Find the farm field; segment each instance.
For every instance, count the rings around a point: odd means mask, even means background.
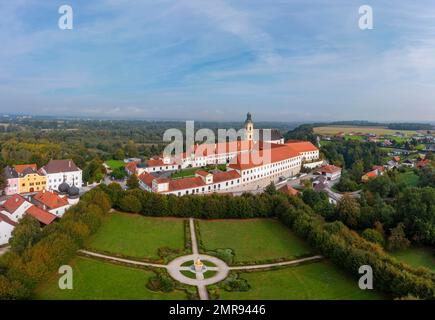
[[[241,278],[246,279],[251,287],[249,291],[243,292],[230,292],[220,289],[220,299],[240,300],[244,299],[248,300],[259,299],[269,300],[270,299],[285,300],[289,299],[296,300],[310,299],[331,300],[343,299],[354,300],[364,300],[381,299],[385,298],[380,294],[373,291],[359,289],[357,281],[345,274],[327,261],[318,262],[275,270],[253,272],[240,274]]]
[[[87,245],[87,248],[96,250],[135,258],[144,258],[150,260],[159,260],[158,249],[162,247],[166,247],[183,251],[185,243],[184,236],[184,220],[175,218],[163,218],[145,217],[138,214],[121,213],[117,212],[110,214],[103,223],[99,230],[90,240]]]
[[[355,126],[351,127],[347,126],[324,126],[322,127],[316,127],[313,129],[315,134],[334,135],[340,132],[344,132],[346,134],[359,132],[365,134],[372,133],[378,135],[389,135],[393,134],[397,132],[402,132],[408,136],[412,136],[418,133],[416,131],[406,130],[393,130],[382,127],[361,127]]]
[[[182,291],[177,290],[167,293],[150,291],[146,286],[148,279],[155,274],[151,271],[118,265],[82,257],[76,257],[71,263],[74,272],[73,274],[74,286],[72,290],[63,290],[59,289],[58,284],[59,275],[56,273],[47,281],[37,288],[34,299],[55,300],[101,300],[105,299],[112,300],[116,299],[127,300],[165,300],[186,299],[186,294]]]
[[[204,247],[205,251],[231,248],[235,254],[235,262],[250,262],[279,259],[293,259],[299,256],[311,254],[312,250],[309,246],[278,221],[271,219],[251,219],[247,220],[200,220],[199,223],[201,240]]]
[[[425,267],[434,271],[435,273],[435,250],[430,248],[420,247],[413,247],[397,252],[389,253],[397,259],[414,267]]]
[[[125,165],[125,163],[121,160],[107,160],[105,163],[109,166],[111,170],[114,170],[118,168],[126,166]]]

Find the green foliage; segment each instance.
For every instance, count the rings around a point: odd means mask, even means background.
[[[209,253],[224,261],[228,264],[230,265],[233,263],[234,259],[234,253],[232,249],[226,248],[228,249],[217,249],[214,251]]]
[[[277,191],[275,184],[272,182],[265,188],[264,192],[270,195],[274,195],[278,192]]]
[[[139,181],[136,175],[134,174],[128,178],[127,183],[128,188],[131,189],[139,188]]]
[[[150,278],[147,284],[147,288],[153,291],[171,292],[175,289],[175,285],[174,282],[168,275],[158,272],[155,277]]]
[[[391,230],[391,234],[388,239],[388,246],[389,250],[393,251],[398,250],[403,250],[409,247],[410,246],[410,242],[406,237],[404,229],[405,227],[403,223],[399,223],[395,228]]]
[[[12,233],[12,237],[9,241],[10,246],[12,250],[20,254],[25,250],[33,245],[40,240],[42,235],[40,225],[38,221],[30,215],[25,215],[20,221],[20,222],[14,229]]]
[[[367,228],[369,229],[365,229],[361,234],[363,238],[369,241],[376,243],[380,245],[384,245],[384,238],[382,234],[374,229],[373,229]]]
[[[0,257],[0,267],[3,271],[3,276],[0,275],[0,299],[21,299],[28,298],[38,283],[47,277],[51,273],[67,262],[75,255],[77,250],[91,233],[96,231],[101,222],[102,217],[110,209],[110,199],[101,189],[94,189],[87,193],[81,200],[78,205],[74,206],[68,210],[60,221],[48,226],[41,232],[35,221],[27,216],[20,221],[14,232],[14,238],[11,251]]]
[[[220,287],[227,291],[231,292],[236,291],[242,292],[247,291],[251,288],[247,280],[240,278],[238,274],[234,273],[231,273],[220,285]]]

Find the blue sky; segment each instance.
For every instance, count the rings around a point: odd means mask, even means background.
[[[385,121],[435,121],[435,4],[432,0],[408,1],[386,0],[380,1],[284,0],[183,0],[179,1],[159,0],[146,1],[122,0],[72,0],[68,2],[53,0],[0,0],[0,112],[99,117],[158,119],[240,120],[250,110],[256,120],[318,121],[363,119]],[[362,31],[358,27],[358,8],[365,4],[372,5],[374,12],[374,29]],[[74,30],[58,29],[58,8],[63,4],[70,4],[74,11]]]

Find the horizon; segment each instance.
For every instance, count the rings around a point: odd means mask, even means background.
[[[308,4],[302,0],[265,2],[260,1],[188,0],[181,2],[169,1],[98,0],[93,2],[73,1],[69,3],[73,11],[73,30],[61,30],[57,24],[62,16],[58,9],[65,3],[57,0],[47,3],[34,0],[20,0],[0,4],[0,40],[4,47],[0,54],[0,112],[67,117],[116,120],[180,121],[191,119],[198,121],[232,122],[243,118],[249,110],[258,122],[304,123],[346,121],[353,119],[381,122],[404,122],[435,123],[435,62],[435,42],[432,38],[435,25],[435,3],[426,0],[415,3],[398,3],[391,0],[372,5],[374,26],[373,30],[361,30],[359,24],[361,2],[357,0],[329,2],[318,0]]]

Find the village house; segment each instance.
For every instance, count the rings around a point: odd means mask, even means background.
[[[41,223],[41,225],[48,225],[56,219],[56,215],[53,214],[45,210],[39,208],[27,200],[19,194],[15,194],[9,198],[0,205],[0,245],[7,244],[9,240],[12,235],[13,230],[23,216],[27,214],[31,215]]]
[[[384,167],[382,166],[373,166],[372,170],[368,172],[362,176],[361,181],[365,183],[369,181],[371,179],[375,178],[384,174]]]
[[[321,167],[316,171],[320,174],[320,175],[326,178],[327,180],[332,181],[339,179],[341,176],[342,169],[339,167],[332,165],[325,165]]]
[[[58,191],[59,185],[65,182],[70,186],[74,186],[78,188],[82,187],[82,170],[76,166],[73,160],[69,159],[65,160],[50,160],[47,165],[43,166],[41,169],[42,173],[46,176],[47,182],[47,190]]]

